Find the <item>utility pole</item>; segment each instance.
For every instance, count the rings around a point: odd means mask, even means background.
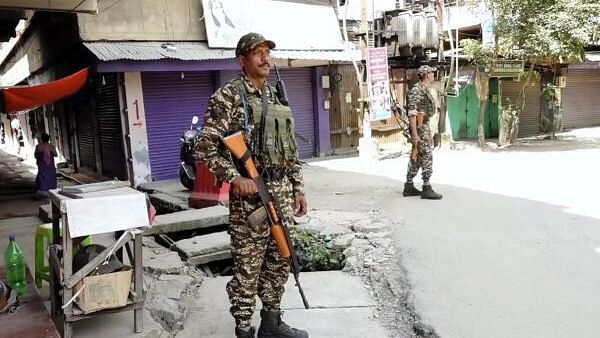
[[[438,63],[441,64],[444,60],[444,36],[443,25],[444,17],[445,5],[443,0],[438,0],[436,3],[437,29],[438,29]],[[442,93],[440,93],[440,119],[438,127],[438,132],[440,135],[446,133],[447,102],[447,97],[446,97],[448,81],[444,78],[442,78]],[[440,142],[442,141],[440,138]]]
[[[371,135],[370,123],[367,108],[367,104],[369,97],[367,87],[364,81],[366,69],[366,63],[359,76],[360,96],[360,109],[363,120],[363,138],[370,139]],[[368,27],[367,0],[361,0],[360,16],[361,20],[360,27],[360,41],[362,60],[367,60],[367,51],[369,46]]]
[[[359,157],[365,168],[373,164],[373,161],[377,159],[377,147],[376,140],[371,137],[371,132],[369,112],[367,108],[369,100],[368,88],[363,79],[366,72],[366,62],[360,74],[357,73],[360,93],[359,105],[362,118],[362,130],[363,134],[359,141]],[[367,5],[367,0],[361,0],[360,7],[361,21],[360,26],[361,36],[360,34],[362,60],[366,60],[369,46],[368,24]]]

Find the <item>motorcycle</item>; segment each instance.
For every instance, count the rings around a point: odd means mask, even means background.
[[[197,116],[193,116],[190,129],[184,131],[180,139],[181,143],[180,150],[180,157],[181,165],[179,169],[179,174],[180,182],[186,189],[192,190],[194,186],[195,181],[196,165],[197,157],[195,153],[194,143],[196,137],[200,131],[198,126],[199,119]]]

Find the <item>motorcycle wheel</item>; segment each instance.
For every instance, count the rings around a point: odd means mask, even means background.
[[[180,182],[183,186],[189,190],[193,190],[194,184],[194,180],[190,179],[183,168],[180,168],[179,170],[179,174]]]

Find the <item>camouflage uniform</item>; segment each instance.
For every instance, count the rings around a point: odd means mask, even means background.
[[[435,112],[435,101],[427,88],[419,81],[411,89],[408,94],[408,117],[417,116],[417,112],[425,112],[423,125],[417,128],[417,133],[420,139],[418,146],[418,156],[416,161],[411,159],[408,165],[407,182],[411,182],[417,174],[420,167],[422,171],[422,178],[424,183],[428,183],[432,174],[432,169],[433,159],[432,154],[433,142],[429,124],[429,120]]]
[[[240,78],[232,80],[216,91],[209,101],[203,130],[197,140],[196,147],[198,154],[218,180],[230,182],[240,176],[241,169],[237,169],[228,150],[223,145],[222,138],[228,134],[243,129],[247,124],[246,141],[259,171],[266,171],[278,173],[272,183],[267,184],[270,192],[278,201],[285,217],[292,223],[295,204],[295,196],[304,195],[301,165],[296,151],[294,161],[287,161],[278,168],[270,168],[261,154],[257,154],[258,136],[255,130],[254,115],[249,105],[246,123],[242,98],[242,89],[247,101],[257,100],[261,103],[262,95],[266,95],[268,104],[272,105],[277,103],[275,92],[271,86],[266,85],[261,89],[256,88],[244,74]],[[288,260],[281,257],[274,241],[270,235],[270,229],[267,222],[254,227],[247,222],[248,215],[263,205],[258,197],[243,198],[230,191],[230,221],[231,251],[234,263],[233,277],[226,287],[231,303],[230,311],[235,320],[237,327],[249,326],[255,305],[255,295],[259,296],[265,310],[278,310],[290,269]]]

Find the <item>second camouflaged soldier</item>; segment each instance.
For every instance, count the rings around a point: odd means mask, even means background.
[[[268,85],[266,80],[270,72],[270,51],[276,44],[257,33],[249,33],[240,38],[235,52],[242,69],[240,77],[229,82],[215,92],[209,102],[202,131],[197,141],[198,154],[218,180],[231,183],[230,201],[230,221],[231,251],[233,259],[233,276],[226,288],[231,304],[230,311],[235,320],[237,337],[254,337],[255,329],[250,326],[257,294],[262,301],[261,322],[258,332],[258,338],[308,338],[308,332],[292,328],[282,321],[280,303],[290,271],[288,260],[281,257],[275,242],[270,235],[269,225],[265,222],[252,226],[248,221],[248,216],[262,206],[254,181],[243,177],[243,170],[235,167],[229,152],[222,143],[222,137],[244,129],[247,145],[259,170],[272,179],[267,185],[270,191],[278,200],[285,216],[293,224],[292,217],[306,214],[307,205],[303,189],[303,177],[297,151],[292,111],[278,99],[274,87]]]
[[[417,72],[419,80],[411,89],[408,94],[408,113],[412,146],[418,149],[416,160],[410,159],[408,166],[407,177],[403,193],[404,196],[421,196],[422,199],[442,199],[442,195],[435,192],[430,185],[430,180],[432,173],[432,169],[433,159],[432,155],[433,143],[429,122],[436,110],[435,102],[429,90],[429,87],[433,81],[436,68],[424,65],[419,68]],[[420,191],[414,186],[413,179],[418,172],[421,168],[423,184],[422,191]],[[423,123],[419,126],[417,122],[417,117],[420,113],[423,117]]]

